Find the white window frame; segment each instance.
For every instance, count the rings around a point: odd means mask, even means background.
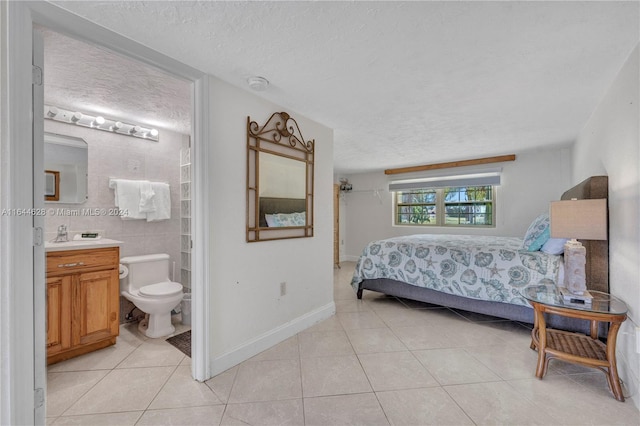
[[[394,191],[393,226],[441,227],[462,228],[495,228],[496,218],[496,185],[472,185],[455,186],[468,188],[473,187],[482,187],[491,186],[491,199],[487,201],[491,203],[491,224],[446,224],[446,209],[445,194],[446,187],[438,187],[408,188],[403,192],[409,192],[413,190],[430,190],[435,191],[436,195],[435,208],[436,206],[435,219],[435,223],[402,223],[398,221],[399,198],[398,193],[403,190]],[[481,203],[487,203],[486,200]]]

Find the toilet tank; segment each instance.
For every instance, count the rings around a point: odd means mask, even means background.
[[[125,257],[120,259],[120,263],[128,268],[128,275],[121,280],[120,285],[121,290],[136,290],[144,286],[169,280],[169,260],[170,258],[168,254],[148,254],[150,255],[133,256]]]

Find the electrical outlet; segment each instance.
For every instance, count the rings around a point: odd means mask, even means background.
[[[286,282],[281,282],[280,285],[280,296],[285,296],[286,294],[287,289],[286,286]]]

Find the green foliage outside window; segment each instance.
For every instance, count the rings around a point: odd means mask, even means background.
[[[396,192],[395,219],[395,225],[456,226],[494,226],[493,209],[494,200],[493,195],[495,189],[491,186],[470,186],[468,187],[453,187],[433,189],[427,188]]]

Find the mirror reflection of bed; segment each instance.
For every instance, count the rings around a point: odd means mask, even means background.
[[[260,174],[259,179],[260,190],[259,209],[259,227],[267,227],[305,226],[304,215],[306,210],[305,187],[306,164],[301,161],[279,155],[262,152],[259,157]]]
[[[297,226],[304,226],[306,203],[305,198],[289,198],[267,197],[260,197],[259,204],[260,219],[259,224],[260,227],[274,227]]]

